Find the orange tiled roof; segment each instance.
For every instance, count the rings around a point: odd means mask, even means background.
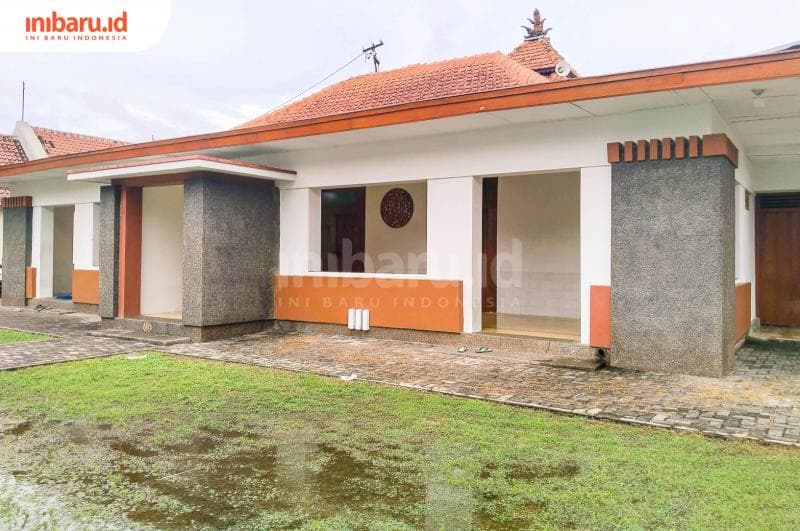
[[[54,156],[86,152],[104,149],[124,145],[128,143],[119,141],[73,133],[65,132],[39,127],[32,127],[39,139],[48,156]]]
[[[0,165],[6,165],[26,162],[27,158],[22,147],[18,141],[14,136],[6,135],[0,135]]]
[[[508,56],[523,65],[544,75],[550,75],[558,62],[564,59],[552,46],[548,38],[540,38],[535,40],[525,41],[514,49]]]
[[[413,65],[397,69],[363,75],[344,80],[296,102],[247,122],[236,128],[242,128],[289,122],[446,97],[549,82],[547,78],[500,52],[493,52],[432,63]]]

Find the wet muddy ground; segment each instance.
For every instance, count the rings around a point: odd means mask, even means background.
[[[420,393],[359,381],[349,382],[310,375],[149,353],[135,356],[120,356],[0,373],[0,527],[25,527],[29,512],[45,513],[42,528],[277,529],[448,529],[756,527],[800,528],[800,456],[798,452],[559,416],[478,401]],[[15,483],[24,486],[25,500],[20,499]],[[766,517],[758,508],[771,507]]]
[[[204,426],[190,436],[165,442],[155,442],[153,431],[141,426],[134,429],[112,425],[22,420],[0,434],[0,459],[17,480],[56,487],[74,498],[95,506],[97,513],[124,516],[130,523],[159,528],[294,528],[311,521],[370,527],[380,524],[392,528],[419,528],[459,523],[465,527],[498,528],[517,527],[532,523],[539,506],[535,501],[505,498],[511,483],[538,483],[575,476],[580,470],[576,464],[538,467],[535,463],[483,463],[478,474],[487,487],[480,492],[454,487],[449,479],[467,472],[457,470],[430,475],[421,463],[439,460],[432,450],[356,439],[352,446],[341,446],[320,426],[299,428],[296,421],[232,430]]]

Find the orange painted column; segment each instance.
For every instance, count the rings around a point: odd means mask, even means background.
[[[37,274],[37,269],[34,267],[26,266],[25,287],[25,299],[31,299],[36,298]]]
[[[128,317],[134,317],[140,315],[141,257],[142,211],[142,187],[123,187],[121,191],[120,206],[119,263],[119,283],[118,316],[123,318]]]
[[[590,286],[590,346],[604,348],[610,348],[612,343],[611,336],[611,290],[610,286]]]
[[[747,282],[737,283],[735,287],[735,301],[734,305],[735,311],[734,336],[735,341],[739,341],[745,337],[751,328],[751,283]]]

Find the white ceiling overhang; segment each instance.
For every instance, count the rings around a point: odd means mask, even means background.
[[[72,170],[67,173],[67,181],[78,181],[104,183],[131,178],[175,175],[197,173],[208,173],[283,182],[293,181],[296,175],[294,171],[205,156],[188,156],[184,157],[165,157],[111,166],[94,167]]]

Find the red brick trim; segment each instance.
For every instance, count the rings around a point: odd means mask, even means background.
[[[729,159],[735,167],[738,167],[738,150],[731,140],[724,134],[710,134],[703,136],[703,156],[709,157],[712,156],[723,156]]]
[[[639,140],[637,143],[637,148],[636,152],[637,154],[636,161],[644,161],[648,160],[649,150],[649,143],[645,140]]]
[[[675,148],[674,155],[676,159],[683,159],[687,157],[687,150],[688,152],[687,143],[687,139],[684,137],[675,137]]]
[[[661,160],[668,160],[674,157],[674,140],[671,138],[663,138],[662,141],[662,147]],[[658,160],[656,159],[650,159],[653,160]]]
[[[689,137],[689,157],[694,158],[698,158],[701,154],[701,141],[698,135],[693,135]]]
[[[621,162],[623,159],[623,153],[622,144],[618,142],[614,143],[610,143],[607,145],[608,153],[608,159],[609,163],[613,164]]]
[[[624,162],[632,162],[636,160],[636,150],[637,146],[635,142],[631,141],[626,141],[624,144]]]
[[[0,206],[4,208],[13,208],[32,207],[32,196],[17,196],[15,197],[7,197],[3,198],[0,202]]]
[[[657,160],[661,158],[662,146],[660,139],[651,139],[649,145],[650,145],[649,156],[649,160]]]
[[[731,140],[722,133],[699,136],[695,135],[684,137],[631,141],[609,143],[607,146],[608,162],[614,164],[625,162],[637,162],[678,159],[722,156],[727,158],[734,166],[738,168],[738,150]]]

